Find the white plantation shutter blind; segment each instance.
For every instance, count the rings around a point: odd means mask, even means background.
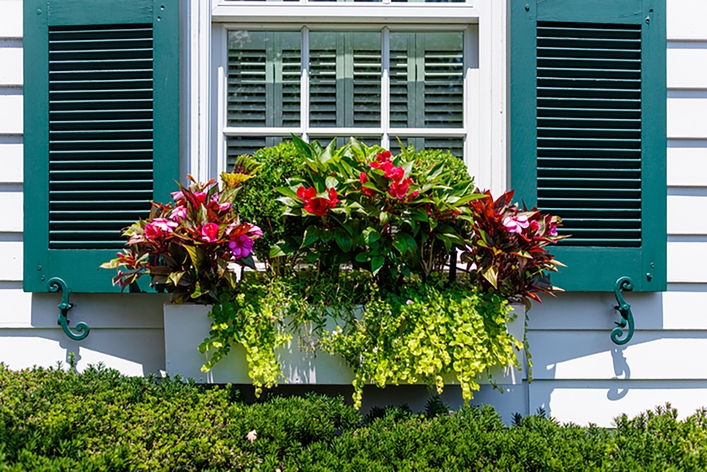
[[[311,127],[379,127],[381,122],[381,35],[377,32],[356,33],[332,32],[312,32],[310,36],[310,123]]]

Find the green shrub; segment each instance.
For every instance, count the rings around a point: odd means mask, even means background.
[[[618,417],[615,430],[563,424],[539,414],[518,419],[514,426],[506,427],[492,407],[466,408],[447,414],[438,399],[430,401],[426,414],[416,414],[404,406],[373,410],[363,422],[360,414],[344,404],[343,399],[313,395],[287,398],[275,397],[250,405],[243,403],[235,388],[209,388],[171,379],[124,377],[114,370],[94,366],[81,373],[56,369],[10,370],[0,365],[0,471],[215,471],[219,470],[310,471],[447,471],[478,470],[501,471],[551,471],[604,470],[608,471],[707,470],[707,411],[701,410],[684,420],[677,420],[677,411],[668,405],[632,418]],[[251,444],[245,436],[254,429],[258,437]]]

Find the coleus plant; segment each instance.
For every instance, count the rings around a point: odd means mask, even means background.
[[[179,190],[172,194],[173,202],[165,204],[153,202],[149,218],[134,223],[123,231],[123,236],[128,238],[127,247],[117,254],[115,258],[101,265],[102,269],[117,269],[117,273],[112,282],[123,289],[134,284],[141,276],[150,275],[152,286],[159,290],[171,292],[173,302],[180,303],[188,301],[206,304],[216,302],[223,293],[235,287],[237,280],[233,265],[255,267],[252,255],[253,241],[262,235],[261,230],[255,225],[239,220],[234,201],[238,188],[259,168],[257,164],[244,155],[237,159],[234,173],[222,173],[220,189],[215,180],[200,184],[190,176],[186,177],[191,183],[187,186],[179,185]]]
[[[548,251],[548,247],[567,237],[558,235],[557,226],[561,224],[561,218],[543,213],[536,208],[528,209],[513,202],[514,191],[509,191],[494,200],[488,191],[483,197],[470,203],[472,229],[468,244],[461,255],[461,260],[467,264],[467,271],[477,276],[477,283],[485,290],[493,289],[505,298],[523,302],[530,309],[530,300],[540,301],[538,293],[551,294],[562,289],[551,285],[548,274],[557,271],[559,266],[564,266]]]

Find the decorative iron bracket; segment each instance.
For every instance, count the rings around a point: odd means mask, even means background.
[[[66,284],[61,278],[53,277],[47,282],[47,287],[50,292],[61,292],[62,296],[62,301],[58,306],[59,312],[57,324],[61,326],[66,335],[73,340],[78,341],[85,339],[90,334],[90,328],[86,323],[82,322],[77,323],[76,329],[79,334],[72,332],[69,326],[68,313],[73,306],[69,301],[70,290],[68,288]]]
[[[615,322],[616,326],[611,333],[611,338],[614,343],[618,345],[623,345],[629,342],[634,333],[634,320],[632,314],[630,305],[624,300],[621,290],[632,291],[633,287],[632,281],[629,277],[625,276],[620,278],[616,281],[614,290],[618,305],[613,307],[620,312],[622,318],[621,321]],[[624,333],[623,329],[628,325],[628,330],[622,340],[621,337]]]

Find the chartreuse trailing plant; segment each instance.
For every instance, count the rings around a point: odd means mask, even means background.
[[[371,410],[364,418],[340,398],[313,395],[286,398],[274,397],[250,405],[243,402],[238,391],[230,386],[209,388],[166,378],[126,377],[103,367],[89,367],[81,373],[60,368],[13,371],[0,364],[0,472],[43,471],[254,471],[442,471],[449,472],[477,470],[494,471],[707,471],[707,413],[702,409],[681,420],[669,404],[631,418],[623,415],[615,419],[615,427],[610,429],[563,424],[542,414],[516,418],[515,425],[505,426],[499,414],[490,407],[464,408],[452,413],[439,400],[431,400],[422,414],[403,406]]]

